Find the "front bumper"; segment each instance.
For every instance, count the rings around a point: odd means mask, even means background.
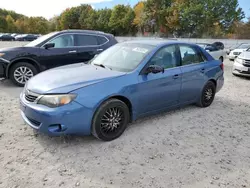
[[[238,63],[239,62],[234,62],[232,72],[233,74],[243,76],[250,77],[250,67],[247,67],[242,64]]]
[[[85,107],[74,101],[69,104],[56,108],[50,108],[45,106],[27,102],[22,93],[20,96],[20,103],[21,115],[26,124],[27,124],[31,127],[39,132],[43,133],[50,136],[73,135],[91,135],[91,127],[92,117],[93,113],[92,110]]]
[[[2,58],[0,58],[0,78],[3,77],[5,77],[5,71],[8,63],[11,63],[7,60]]]

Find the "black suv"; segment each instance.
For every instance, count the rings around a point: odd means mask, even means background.
[[[0,49],[0,77],[3,77],[11,79],[13,83],[19,86],[24,86],[27,81],[33,76],[42,71],[56,67],[65,65],[70,64],[82,62],[86,62],[93,58],[97,54],[105,50],[111,46],[117,43],[117,42],[113,35],[98,31],[78,30],[65,30],[67,31],[55,32],[51,33],[43,36],[32,42],[22,47],[9,48],[5,49]]]

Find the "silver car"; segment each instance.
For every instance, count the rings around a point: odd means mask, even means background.
[[[242,52],[235,60],[233,65],[233,69],[232,72],[234,75],[238,75],[243,76],[250,77],[250,48],[248,49],[247,50]]]

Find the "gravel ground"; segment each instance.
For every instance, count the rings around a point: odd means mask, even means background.
[[[123,135],[117,140],[110,142],[102,142],[90,137],[59,137],[53,138],[35,133],[31,128],[24,124],[20,116],[18,98],[21,89],[14,86],[8,81],[0,81],[0,188],[23,188],[58,187],[67,188],[80,187],[84,188],[93,187],[106,187],[110,188],[119,187],[133,188],[131,187],[182,188],[223,187],[227,188],[250,187],[250,80],[232,76],[231,71],[232,62],[226,61],[225,66],[225,84],[223,89],[218,93],[214,102],[211,106],[205,109],[191,106],[147,118],[141,119],[130,125]]]

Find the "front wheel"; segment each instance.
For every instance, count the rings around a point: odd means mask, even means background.
[[[216,91],[216,87],[214,83],[212,81],[208,81],[206,85],[204,87],[202,91],[200,99],[198,103],[197,104],[198,106],[203,107],[207,107],[211,105],[214,99]]]
[[[102,104],[97,111],[94,116],[92,123],[92,134],[97,138],[104,141],[110,141],[120,137],[125,130],[130,119],[130,115],[128,107],[125,103],[117,99],[110,99]]]
[[[20,62],[15,64],[10,68],[10,74],[9,76],[11,80],[14,84],[18,86],[23,87],[28,80],[39,72],[37,70],[32,64],[24,62]]]

